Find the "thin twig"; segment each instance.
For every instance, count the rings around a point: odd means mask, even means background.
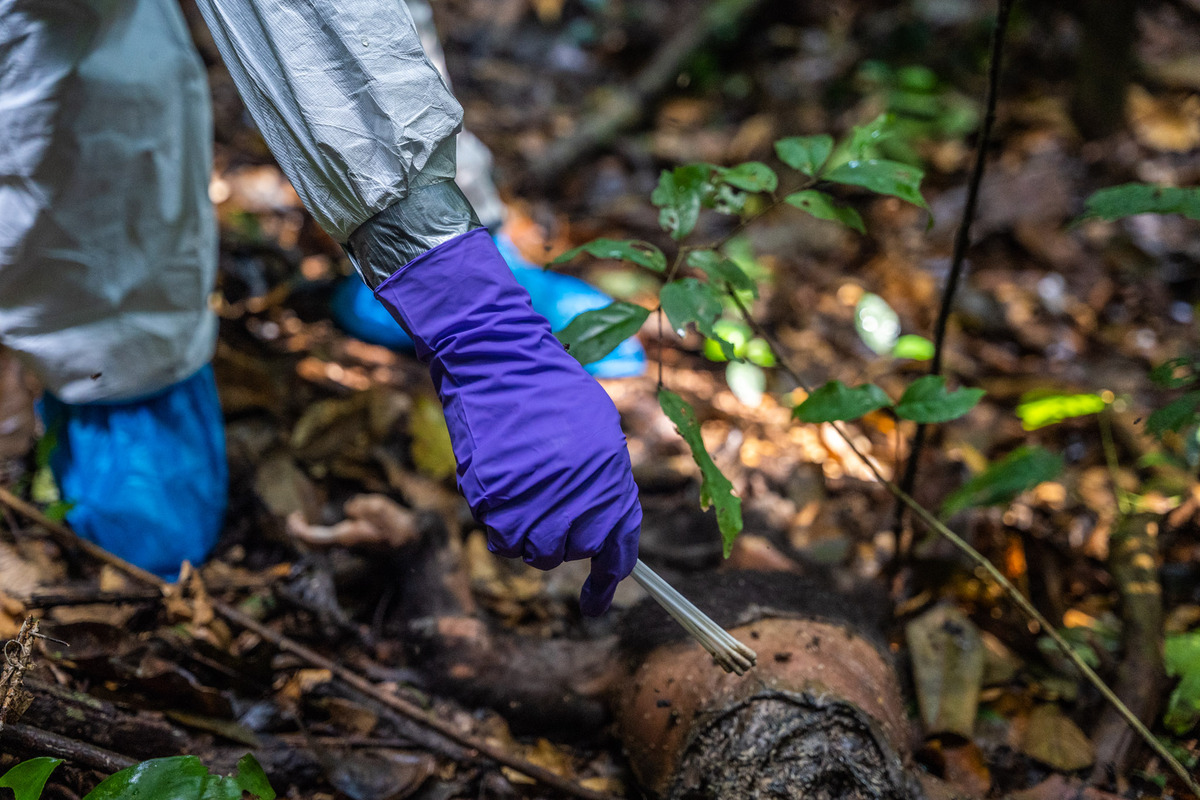
[[[933,334],[934,352],[930,367],[930,374],[939,376],[942,372],[945,340],[949,317],[958,286],[966,265],[966,256],[970,241],[970,229],[974,220],[987,159],[988,145],[996,115],[1003,50],[1009,18],[1014,0],[998,0],[997,18],[992,37],[988,81],[985,98],[985,113],[975,145],[975,157],[967,187],[967,195],[953,245],[951,265],[943,291]],[[904,492],[911,493],[915,485],[919,461],[928,437],[928,424],[918,423],[906,466],[899,485]],[[904,505],[897,504],[893,527],[898,543],[904,526]]]
[[[435,718],[418,706],[387,691],[349,669],[321,655],[290,638],[273,630],[224,602],[212,599],[212,608],[223,618],[258,635],[281,650],[292,653],[311,665],[328,671],[354,690],[395,711],[467,750],[469,756],[478,755],[530,777],[547,787],[584,800],[616,800],[610,795],[589,789],[518,757],[512,756],[492,744],[460,732],[447,722]],[[51,519],[34,506],[20,499],[0,486],[0,502],[46,529],[57,542],[68,547],[77,547],[139,581],[163,591],[168,587],[167,582],[79,537],[67,526]]]
[[[1200,784],[1121,700],[1071,646],[1056,629],[1019,590],[989,559],[952,531],[921,504],[899,486],[885,477],[874,462],[858,446],[840,423],[829,423],[853,453],[882,485],[906,508],[910,510],[930,528],[950,542],[986,572],[1031,620],[1035,622],[1054,642],[1085,678],[1183,782],[1193,794],[1200,798]],[[810,391],[807,383],[790,364],[781,345],[751,314],[734,292],[728,292],[737,308],[756,335],[765,339],[774,351],[779,365],[802,390]]]

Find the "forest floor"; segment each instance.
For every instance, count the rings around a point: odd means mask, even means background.
[[[595,793],[643,797],[600,696],[574,686],[570,710],[516,708],[515,694],[548,700],[522,683],[573,669],[592,679],[621,648],[569,650],[577,644],[619,641],[622,615],[645,596],[628,580],[606,618],[581,619],[575,599],[588,567],[577,562],[545,574],[492,556],[453,484],[453,458],[429,377],[413,356],[357,341],[331,323],[327,296],[350,268],[339,248],[311,221],[251,126],[209,41],[197,26],[217,106],[214,190],[221,225],[220,338],[215,364],[228,433],[233,497],[215,557],[162,600],[160,594],[46,536],[46,526],[6,508],[0,532],[0,638],[14,638],[26,613],[37,612],[47,636],[34,660],[39,702],[56,690],[87,693],[105,712],[77,728],[40,726],[133,759],[187,751],[226,768],[247,750],[258,754],[280,796],[314,798],[557,797],[561,792],[437,736],[276,637],[289,637],[427,711],[461,734]],[[865,293],[877,294],[897,313],[902,333],[931,336],[963,203],[984,90],[992,15],[975,2],[759,4],[656,83],[644,68],[702,9],[700,0],[443,0],[434,10],[467,127],[491,148],[513,242],[536,265],[597,236],[648,240],[671,252],[649,200],[661,170],[691,161],[777,163],[771,143],[785,136],[845,132],[891,110],[904,122],[894,155],[922,164],[931,214],[894,198],[847,194],[866,222],[866,236],[783,208],[747,224],[739,240],[769,284],[751,310],[807,384],[877,382],[895,398],[928,364],[875,354],[855,329],[855,311]],[[1007,43],[995,134],[943,362],[952,383],[987,390],[969,415],[934,429],[920,461],[915,498],[935,510],[971,476],[1024,444],[1062,454],[1063,471],[1006,504],[957,512],[947,521],[1015,583],[1111,683],[1135,646],[1110,543],[1123,524],[1118,493],[1149,520],[1163,618],[1155,640],[1200,629],[1200,449],[1194,433],[1157,440],[1144,430],[1147,414],[1177,396],[1149,379],[1155,365],[1197,352],[1200,244],[1196,223],[1173,215],[1073,224],[1091,191],[1134,180],[1183,186],[1200,184],[1200,10],[1186,0],[1145,4],[1138,14],[1137,67],[1120,131],[1085,142],[1070,119],[1080,24],[1062,9],[1018,10]],[[661,331],[653,314],[640,334],[651,364],[645,377],[602,381],[620,410],[646,512],[641,557],[702,600],[718,572],[777,569],[836,586],[848,606],[881,591],[888,607],[879,632],[906,700],[909,761],[965,797],[1064,797],[1090,783],[1087,797],[1189,796],[1159,758],[1136,742],[1116,767],[1094,766],[1123,733],[1104,724],[1106,703],[999,589],[950,545],[906,519],[897,538],[895,501],[829,426],[795,423],[790,409],[804,394],[782,369],[766,368],[762,393],[705,356],[702,337]],[[727,561],[713,514],[699,509],[699,470],[655,398],[660,382],[695,405],[706,446],[741,498],[746,528]],[[888,478],[900,478],[911,445],[912,425],[880,411],[847,426],[853,440]],[[1107,411],[1029,432],[1014,409],[1036,391],[1101,394]],[[578,259],[563,268],[621,299],[653,306],[656,279],[625,264]],[[971,634],[957,666],[913,652],[911,625],[952,608]],[[653,86],[628,121],[553,173],[544,167],[581,138],[582,120],[606,116],[640,77]],[[1197,729],[1170,732],[1161,722],[1175,683],[1161,678],[1141,707],[1154,731],[1196,774],[1200,757]],[[429,634],[433,656],[410,639],[417,618],[479,625],[481,650],[465,660],[437,649],[459,632]],[[918,704],[915,676],[931,676],[942,703],[976,709],[964,730]],[[37,467],[29,421],[3,435],[27,444],[5,473],[26,497]],[[46,797],[79,797],[99,776],[95,757],[58,772]],[[697,236],[716,241],[730,232],[730,218],[702,216]],[[248,631],[220,613],[231,606],[276,634]],[[5,404],[28,396],[1,382],[0,412],[28,421]],[[738,602],[803,606],[803,598],[749,597]],[[451,666],[483,674],[437,674]]]

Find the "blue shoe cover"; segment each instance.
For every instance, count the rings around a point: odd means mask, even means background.
[[[191,377],[145,399],[119,403],[67,404],[46,393],[41,406],[48,436],[54,437],[49,461],[64,501],[74,504],[65,519],[78,534],[125,560],[169,580],[176,578],[184,559],[198,565],[207,557],[219,537],[227,501],[228,477],[222,416],[211,366],[207,366]]]
[[[554,332],[561,330],[578,314],[607,305],[613,301],[609,296],[577,278],[543,270],[526,262],[508,237],[500,236],[494,240],[517,280],[530,293],[533,308],[548,319]],[[331,310],[335,322],[348,333],[367,342],[409,352],[414,350],[412,340],[375,297],[372,291],[356,276],[350,276],[338,285],[332,297]],[[645,372],[645,356],[643,347],[636,337],[631,337],[623,342],[603,359],[584,366],[589,373],[598,378],[635,377]]]

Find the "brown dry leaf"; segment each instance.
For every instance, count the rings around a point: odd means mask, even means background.
[[[1135,85],[1130,88],[1127,103],[1127,115],[1135,136],[1140,143],[1149,148],[1163,152],[1185,153],[1200,145],[1200,97],[1191,93],[1181,103],[1178,96],[1173,95],[1161,98],[1150,95],[1144,88]]]
[[[307,518],[314,518],[319,511],[320,502],[317,496],[317,489],[306,473],[297,465],[289,453],[276,449],[259,462],[255,473],[254,484],[255,491],[271,513],[279,517],[285,517],[297,511]]]
[[[415,792],[436,772],[437,761],[428,753],[410,753],[378,749],[362,750],[329,751],[318,754],[325,766],[327,778],[341,793],[352,800],[402,800]]]
[[[543,573],[517,562],[503,560],[488,550],[485,536],[479,532],[474,532],[466,539],[465,556],[471,588],[474,593],[490,600],[508,603],[523,603],[534,599],[542,594],[545,584]]]
[[[358,392],[348,397],[323,400],[310,405],[292,430],[290,445],[297,458],[306,461],[324,462],[337,458],[347,461],[364,462],[369,460],[371,447],[393,431],[400,419],[409,409],[410,403],[406,396],[389,387],[375,386],[366,391]]]
[[[969,797],[985,797],[991,787],[992,779],[984,754],[974,742],[967,742],[956,746],[941,746],[940,751],[944,780]]]
[[[319,700],[316,704],[328,712],[330,723],[338,729],[364,736],[370,735],[378,724],[378,715],[368,707],[340,697],[326,697]]]
[[[953,732],[969,739],[973,732],[984,668],[984,648],[978,630],[962,611],[953,606],[941,605],[930,610],[908,624],[905,631],[912,659],[914,676],[922,717],[927,733]]]
[[[571,755],[557,747],[544,738],[539,738],[534,746],[519,746],[518,755],[533,765],[538,766],[564,778],[572,778],[574,773]],[[536,783],[534,779],[507,767],[502,767],[502,773],[511,783],[528,785]]]
[[[1069,772],[1085,768],[1094,763],[1094,748],[1089,739],[1077,725],[1063,714],[1057,705],[1042,705],[1034,710],[1030,715],[1020,742],[1020,750],[1032,758],[1057,770]]]
[[[0,586],[4,587],[4,592],[11,597],[28,597],[43,583],[36,569],[28,562],[20,556],[16,550],[6,543],[0,542]]]
[[[1017,655],[995,636],[988,632],[981,630],[981,638],[984,648],[984,668],[981,682],[982,686],[995,686],[1007,683],[1014,679],[1023,666],[1023,662]]]

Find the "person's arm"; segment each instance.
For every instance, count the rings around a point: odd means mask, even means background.
[[[199,0],[199,6],[248,108],[280,164],[314,217],[348,252],[366,282],[413,339],[442,399],[458,465],[458,482],[477,519],[487,527],[491,550],[547,570],[568,559],[592,558],[592,573],[581,594],[581,610],[594,615],[608,608],[617,583],[634,568],[642,514],[618,415],[607,395],[554,338],[545,319],[538,315],[454,182],[454,136],[461,124],[461,109],[424,54],[406,7],[398,0]]]

